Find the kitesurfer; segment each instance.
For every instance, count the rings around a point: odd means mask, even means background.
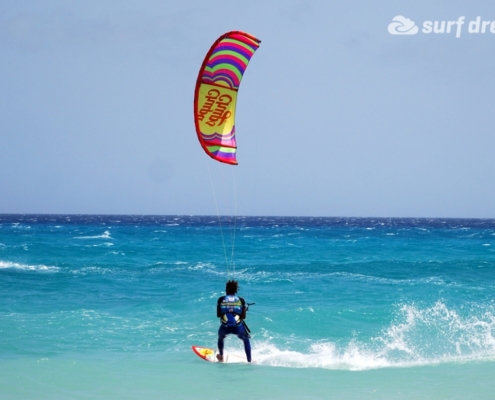
[[[237,280],[229,280],[226,284],[226,296],[221,296],[217,302],[217,317],[220,318],[221,324],[218,333],[218,346],[219,354],[217,354],[218,361],[223,362],[224,339],[229,334],[236,334],[243,342],[248,363],[251,362],[251,350],[249,330],[244,321],[246,314],[248,308],[244,299],[236,295],[239,289]]]

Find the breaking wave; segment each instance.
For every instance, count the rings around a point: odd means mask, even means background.
[[[420,308],[414,305],[401,305],[391,324],[374,337],[367,340],[353,338],[345,344],[328,341],[311,342],[305,351],[290,349],[285,349],[269,340],[258,342],[254,341],[253,357],[259,364],[273,366],[299,368],[319,368],[357,371],[361,370],[392,367],[407,367],[421,365],[432,365],[441,363],[495,360],[495,315],[493,307],[476,307],[470,310],[469,315],[463,316],[457,311],[449,308],[441,300],[429,308]],[[243,354],[242,349],[236,353]]]

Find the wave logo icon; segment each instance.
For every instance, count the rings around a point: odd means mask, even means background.
[[[419,29],[412,20],[405,17],[401,15],[397,15],[399,16],[394,17],[392,22],[388,26],[388,32],[393,35],[413,35],[418,33]]]

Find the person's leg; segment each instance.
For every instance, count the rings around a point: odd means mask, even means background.
[[[245,354],[246,352],[247,361],[251,363],[251,347],[250,343],[249,336],[243,325],[239,325],[238,327],[238,331],[237,335],[242,341],[243,339]]]
[[[223,325],[222,324],[219,328],[218,333],[218,340],[217,344],[219,352],[219,356],[221,357],[216,357],[220,360],[218,361],[223,361],[223,360],[224,340],[226,336],[226,327]]]
[[[246,334],[242,339],[244,343],[244,347],[248,363],[249,362],[251,362],[251,347],[249,338]]]

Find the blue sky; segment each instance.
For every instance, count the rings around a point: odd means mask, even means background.
[[[387,217],[466,217],[495,218],[494,118],[493,97],[495,90],[495,35],[488,24],[484,33],[468,33],[469,23],[480,16],[482,21],[495,21],[495,3],[487,1],[394,1],[367,2],[293,1],[210,2],[194,1],[75,1],[5,1],[0,4],[0,213],[201,214]],[[243,79],[238,97],[236,123],[239,167],[218,164],[204,154],[197,140],[192,116],[194,84],[204,56],[216,37],[230,30],[244,30],[263,40]],[[423,33],[424,21],[456,21],[464,15],[461,33]],[[390,35],[388,25],[400,14],[419,27],[414,35]]]

